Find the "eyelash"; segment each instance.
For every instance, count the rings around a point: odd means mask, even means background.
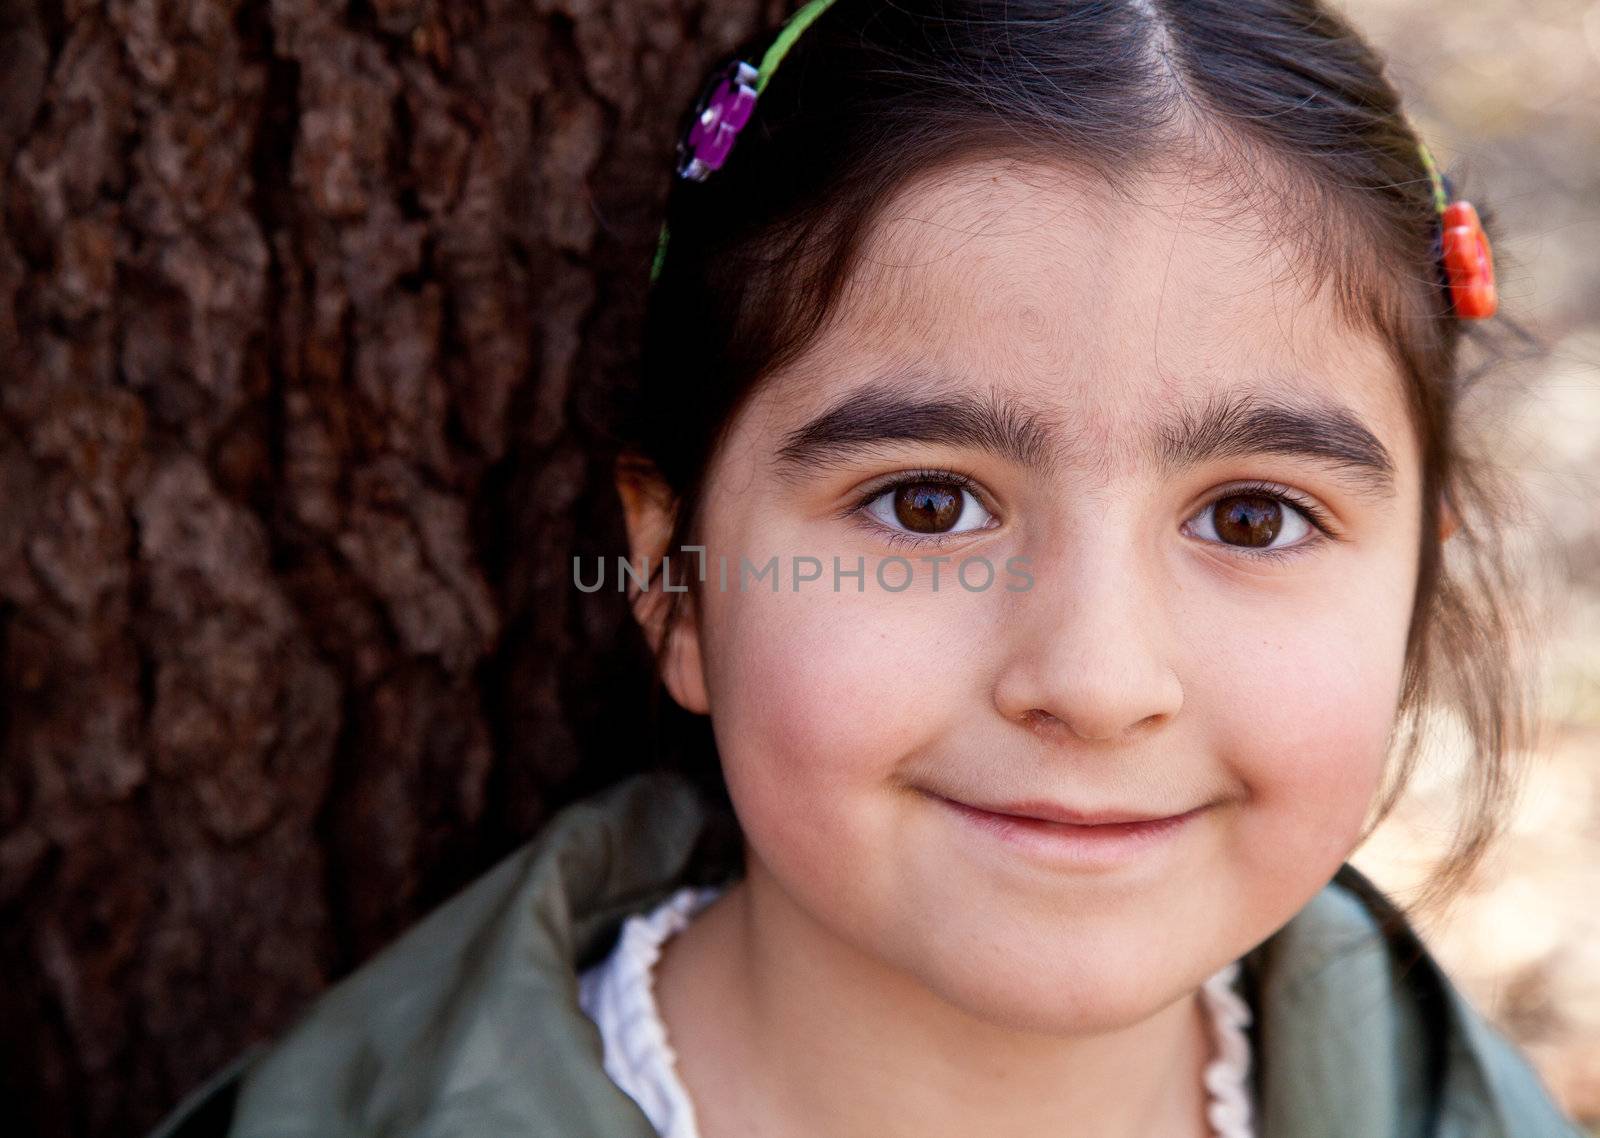
[[[1279,484],[1261,481],[1250,481],[1228,488],[1210,500],[1200,513],[1214,508],[1217,503],[1228,498],[1243,496],[1259,496],[1276,501],[1302,514],[1312,529],[1312,534],[1295,545],[1281,549],[1252,549],[1248,547],[1227,545],[1225,548],[1255,559],[1281,562],[1289,560],[1320,546],[1326,541],[1338,539],[1338,534],[1327,512],[1310,499]]]
[[[889,529],[867,516],[866,507],[887,492],[908,485],[930,482],[952,485],[971,493],[989,510],[974,478],[953,470],[925,468],[904,472],[863,492],[840,516],[857,518],[890,546],[900,548],[938,548],[978,531],[964,531],[948,534],[913,535]],[[1236,496],[1260,496],[1276,501],[1302,514],[1316,535],[1288,548],[1275,550],[1226,545],[1229,549],[1250,558],[1283,562],[1339,537],[1329,515],[1313,501],[1281,485],[1263,481],[1251,481],[1230,487],[1211,499],[1203,509],[1213,509],[1218,502]]]
[[[966,531],[944,534],[913,535],[889,529],[867,515],[866,507],[887,492],[904,486],[930,482],[955,486],[972,494],[986,510],[990,509],[978,487],[977,481],[969,476],[953,470],[925,468],[902,472],[857,496],[855,503],[842,512],[844,517],[856,517],[889,545],[896,548],[939,548],[981,531]]]

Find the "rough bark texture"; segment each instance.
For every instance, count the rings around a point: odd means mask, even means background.
[[[620,598],[573,589],[570,556],[621,548],[609,472],[596,457],[596,411],[630,362],[678,117],[709,61],[785,8],[780,0],[102,0],[4,3],[0,7],[0,914],[0,1093],[13,1134],[136,1134],[247,1043],[274,1034],[316,993],[539,826],[552,807],[615,776],[643,726],[605,702],[613,678],[637,675],[642,653]]]

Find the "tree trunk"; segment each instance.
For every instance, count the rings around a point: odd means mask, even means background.
[[[0,1096],[26,1134],[137,1134],[242,1047],[280,1031],[315,994],[534,831],[553,807],[635,766],[641,726],[604,697],[642,677],[643,651],[620,596],[573,589],[570,558],[621,550],[623,537],[598,432],[608,393],[630,367],[678,119],[708,63],[784,10],[782,0],[351,0],[103,0],[0,2],[0,674]]]

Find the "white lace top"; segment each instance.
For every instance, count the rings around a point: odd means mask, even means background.
[[[638,1104],[662,1138],[699,1138],[693,1106],[676,1072],[676,1055],[666,1036],[653,994],[653,972],[663,941],[686,926],[692,917],[721,893],[723,886],[683,887],[648,913],[628,917],[610,954],[579,975],[579,1000],[583,1010],[599,1027],[604,1045],[604,1068],[612,1080]],[[1202,987],[1202,997],[1213,1024],[1216,1049],[1203,1077],[1211,1098],[1207,1114],[1216,1138],[1254,1138],[1249,1088],[1250,1046],[1245,1030],[1252,1016],[1248,1005],[1231,987],[1240,967],[1236,960],[1211,976]]]

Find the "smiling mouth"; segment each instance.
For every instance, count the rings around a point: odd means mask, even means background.
[[[1209,808],[1209,804],[1175,814],[1153,815],[1148,812],[1119,810],[1073,811],[1052,802],[1010,803],[1003,809],[976,806],[929,792],[929,797],[982,835],[1001,840],[1001,848],[1065,868],[1078,869],[1109,869],[1139,860],[1175,839],[1195,817]],[[1020,809],[1036,813],[1012,813]],[[1039,812],[1056,817],[1039,817]]]
[[[1167,821],[1185,816],[1194,811],[1166,812],[1142,812],[1135,810],[1109,809],[1094,811],[1077,811],[1046,800],[1038,800],[996,805],[983,805],[955,800],[948,800],[965,807],[991,814],[1024,820],[1045,822],[1082,828],[1098,828],[1110,826],[1126,826]]]
[[[1094,810],[1077,810],[1046,799],[1034,799],[1005,803],[980,803],[956,799],[930,791],[924,791],[929,795],[955,806],[1003,818],[1050,823],[1076,829],[1133,826],[1177,820],[1197,812],[1201,807],[1178,811],[1143,811],[1135,809],[1105,808]]]

